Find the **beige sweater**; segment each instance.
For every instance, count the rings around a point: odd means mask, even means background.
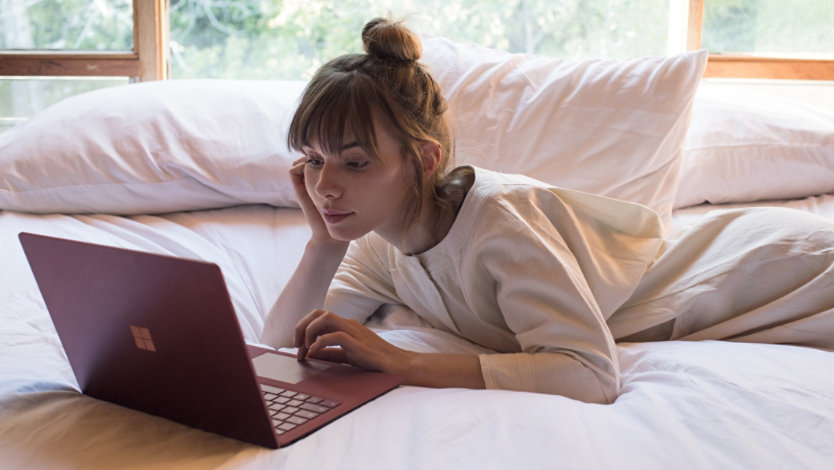
[[[619,382],[616,349],[606,321],[630,296],[660,248],[662,227],[655,213],[639,205],[548,186],[528,178],[476,169],[476,180],[447,236],[437,245],[419,256],[406,256],[373,233],[353,243],[332,284],[324,308],[345,316],[365,321],[382,303],[405,305],[435,327],[459,335],[496,353],[479,356],[487,387],[559,394],[586,401],[609,402],[616,398]]]

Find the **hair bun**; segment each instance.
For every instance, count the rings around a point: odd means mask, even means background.
[[[420,59],[422,52],[422,46],[418,38],[414,33],[404,26],[402,22],[384,18],[374,18],[365,25],[362,31],[363,47],[365,52],[379,60],[389,60],[407,62],[415,62]]]

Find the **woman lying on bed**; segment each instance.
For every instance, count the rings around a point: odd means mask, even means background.
[[[276,346],[298,345],[300,360],[307,356],[348,362],[362,367],[406,376],[409,384],[437,387],[501,388],[558,394],[589,402],[611,403],[617,396],[619,377],[615,341],[640,341],[718,339],[834,347],[834,224],[804,213],[772,209],[729,211],[710,216],[676,240],[663,240],[659,216],[641,205],[546,185],[529,178],[464,166],[447,171],[453,147],[446,104],[438,85],[420,63],[420,40],[400,23],[375,18],[361,32],[366,53],[342,56],[323,66],[308,85],[289,129],[288,144],[305,155],[290,170],[301,206],[313,232],[298,267],[268,316],[262,340]],[[434,354],[406,351],[388,343],[362,324],[381,305],[403,305],[432,325],[495,352],[481,355]]]

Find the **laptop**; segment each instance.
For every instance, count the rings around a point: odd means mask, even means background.
[[[63,347],[83,394],[225,436],[269,448],[283,447],[405,382],[403,377],[367,371],[349,365],[311,359],[299,362],[294,355],[245,343],[221,270],[216,264],[27,233],[18,234],[21,243]]]

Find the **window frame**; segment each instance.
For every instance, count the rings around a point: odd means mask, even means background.
[[[704,75],[705,78],[762,79],[801,80],[834,80],[834,60],[819,59],[783,58],[729,54],[718,54],[710,53]],[[701,34],[703,22],[704,0],[687,0],[689,4],[687,27],[687,50],[696,50],[701,48]]]
[[[134,48],[133,52],[47,51],[0,51],[0,76],[128,76],[133,81],[161,80],[169,78],[168,34],[169,30],[168,0],[133,0],[134,16]],[[710,78],[766,79],[815,80],[834,80],[834,60],[818,59],[797,59],[721,54],[710,54],[704,77]],[[700,48],[704,0],[681,0],[687,4],[686,39],[686,50],[696,50]]]
[[[0,51],[0,76],[53,76],[108,77],[113,76],[128,77],[133,81],[163,80],[169,78],[168,65],[168,0],[133,0],[134,44],[133,51],[100,52],[96,51]]]

